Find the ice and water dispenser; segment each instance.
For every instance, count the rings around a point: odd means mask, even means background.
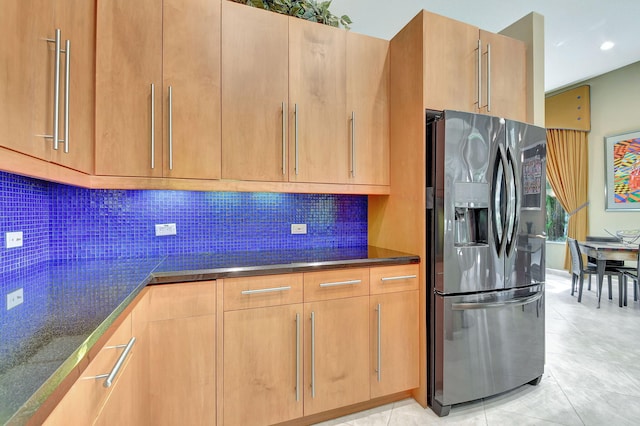
[[[454,244],[457,246],[465,246],[484,245],[488,243],[489,199],[489,185],[486,183],[478,183],[460,182],[454,184]]]

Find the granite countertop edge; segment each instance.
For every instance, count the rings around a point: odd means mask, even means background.
[[[31,416],[35,414],[56,389],[80,363],[124,310],[131,304],[142,290],[148,285],[158,285],[175,283],[214,280],[224,278],[281,274],[316,271],[332,269],[411,264],[421,263],[419,256],[397,252],[397,256],[374,258],[367,258],[275,264],[174,271],[164,271],[158,270],[164,260],[160,260],[146,278],[136,285],[133,289],[103,321],[93,330],[79,347],[75,350],[71,354],[19,409],[10,417],[5,425],[19,425],[26,424]]]

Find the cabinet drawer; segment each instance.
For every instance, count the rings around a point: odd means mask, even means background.
[[[293,274],[273,275],[224,279],[224,311],[300,303],[302,302],[303,283],[303,273]]]
[[[419,264],[411,264],[409,265],[403,265],[376,267],[370,269],[370,276],[371,294],[378,294],[401,291],[418,290],[419,286]]]
[[[330,270],[318,272],[304,273],[304,301],[306,302],[333,299],[369,295],[369,268],[355,268],[353,269],[348,269]]]
[[[150,287],[148,297],[148,320],[151,321],[189,317],[215,313],[215,281],[203,281],[201,282],[155,285]]]
[[[104,383],[107,377],[96,377],[110,374],[125,349],[124,346],[130,342],[132,336],[131,318],[129,314],[91,361],[87,367],[49,416],[44,424],[49,425],[80,424],[92,424],[108,396],[114,388],[114,384],[118,381],[123,372],[122,367],[115,377],[111,387],[105,387]],[[132,356],[135,349],[134,344],[124,363]]]

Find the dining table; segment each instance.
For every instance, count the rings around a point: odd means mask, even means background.
[[[600,303],[602,292],[602,287],[607,260],[637,261],[638,257],[638,244],[634,243],[618,242],[584,241],[578,241],[580,247],[581,253],[593,258],[596,260],[596,264],[598,280],[598,308],[600,308]],[[626,305],[626,288],[623,288],[620,282],[621,293],[619,296],[619,307],[623,306],[623,298]]]

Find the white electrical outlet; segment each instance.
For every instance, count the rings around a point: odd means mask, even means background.
[[[291,234],[307,234],[307,224],[291,224]]]
[[[176,225],[175,223],[171,223],[167,224],[155,224],[155,235],[158,236],[166,236],[175,235],[177,234],[177,230]]]
[[[6,238],[6,248],[10,248],[21,247],[23,246],[23,233],[22,231],[19,231],[15,232],[8,232],[5,234]]]
[[[24,302],[23,295],[23,289],[21,288],[19,289],[7,294],[7,305],[6,309],[9,310],[23,303]]]

